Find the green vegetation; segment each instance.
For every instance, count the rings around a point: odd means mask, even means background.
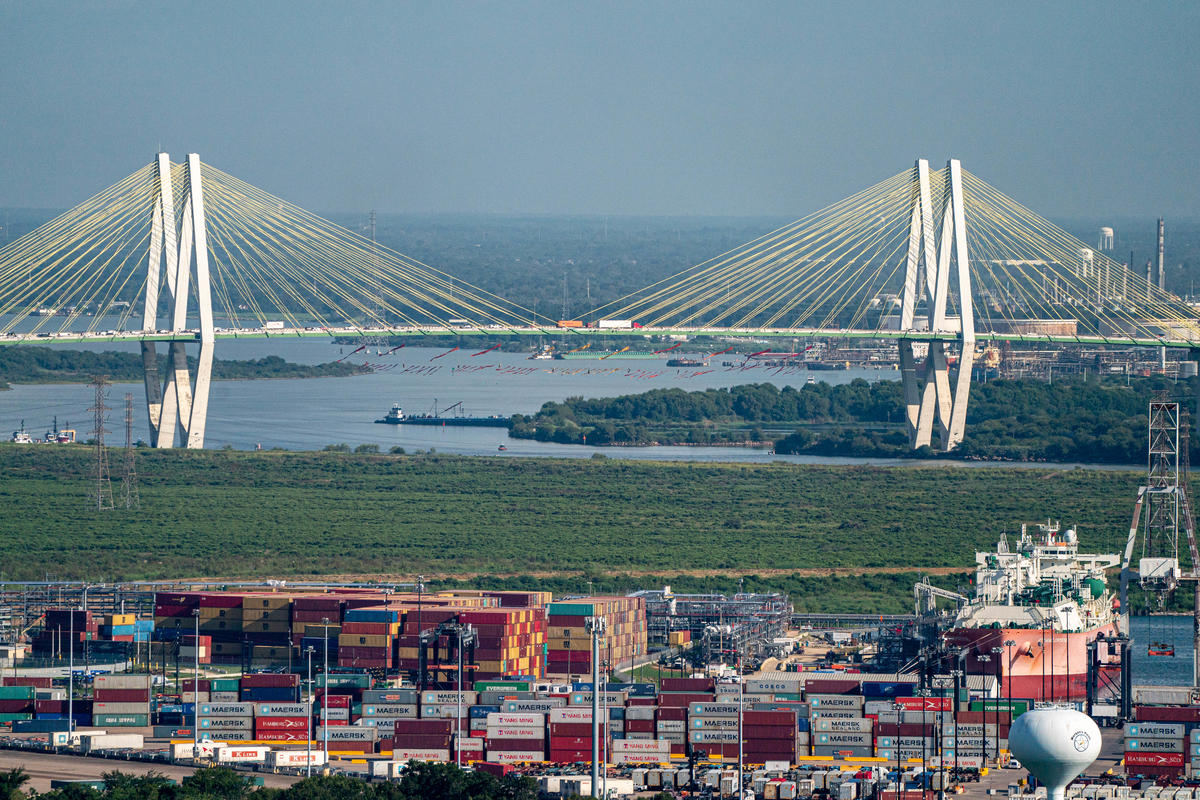
[[[143,372],[141,354],[113,351],[97,352],[66,350],[22,345],[0,347],[0,389],[10,388],[9,383],[66,383],[89,382],[94,375],[105,375],[112,381],[141,381]],[[316,365],[292,364],[275,355],[256,360],[230,361],[214,360],[213,377],[218,380],[343,377],[372,372],[369,366],[344,362],[332,362]],[[159,372],[165,374],[166,356],[159,354]],[[189,357],[189,368],[195,370],[195,357]]]
[[[1053,518],[1078,526],[1087,550],[1114,551],[1120,546],[1141,473],[1120,471],[954,468],[887,468],[579,460],[472,458],[441,455],[137,450],[141,509],[97,512],[87,506],[91,451],[81,446],[0,445],[0,503],[5,507],[0,552],[6,579],[146,579],[205,576],[428,575],[446,581],[567,591],[620,591],[668,583],[682,591],[734,591],[742,574],[747,590],[785,590],[806,610],[904,610],[910,605],[911,586],[923,569],[954,587],[973,563],[973,554],[1025,521]]]
[[[776,453],[868,457],[901,457],[910,455],[899,382],[857,380],[841,385],[814,383],[799,388],[757,384],[690,392],[679,389],[658,389],[641,394],[599,399],[571,398],[561,403],[547,402],[536,415],[514,417],[513,437],[593,445],[654,444],[716,444],[757,442],[776,437]],[[1036,380],[998,380],[972,387],[966,438],[953,458],[1034,461],[1078,461],[1088,463],[1139,463],[1145,461],[1147,406],[1150,399],[1163,390],[1189,404],[1197,389],[1196,379],[1176,384],[1160,377],[1132,381],[1067,379],[1051,384]],[[933,458],[932,450],[915,454]]]
[[[349,776],[317,776],[301,780],[286,789],[253,786],[243,774],[223,767],[201,769],[177,783],[160,774],[132,775],[116,771],[105,773],[103,791],[82,783],[41,793],[23,793],[18,790],[29,777],[20,769],[0,773],[0,798],[19,797],[37,800],[424,800],[429,797],[450,800],[538,800],[537,784],[533,779],[511,775],[499,779],[485,772],[463,770],[454,765],[411,761],[403,778],[398,782],[369,782]],[[11,794],[3,794],[11,786]]]

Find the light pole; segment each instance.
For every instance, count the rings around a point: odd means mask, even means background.
[[[199,738],[198,715],[199,705],[198,701],[199,685],[199,634],[200,608],[195,608],[192,612],[195,627],[194,640],[193,723],[193,760],[198,760],[200,756],[199,749]]]
[[[74,607],[71,608],[69,620],[69,664],[68,687],[68,706],[69,730],[73,730],[73,699],[74,677],[73,671],[74,631],[73,627],[74,613]]]
[[[422,626],[422,605],[423,583],[424,579],[423,575],[418,575],[418,581],[416,586],[418,598],[417,621],[417,633],[418,639],[420,642],[420,637],[423,631]],[[425,671],[422,667],[421,673],[418,677],[418,689],[423,692],[425,688]],[[421,663],[419,660],[419,668]]]
[[[324,627],[324,637],[323,672],[327,697],[329,690],[328,663],[328,634],[329,618],[323,618],[322,623]],[[323,721],[322,728],[323,749],[325,754],[325,763],[329,764],[329,757],[328,738],[329,734],[328,727],[328,707],[327,703],[323,703],[322,708],[322,717]]]
[[[994,756],[998,760],[999,741],[1000,737],[999,730],[999,694],[1001,690],[1001,659],[1000,657],[1003,652],[1003,648],[994,645],[991,649],[991,654],[995,663],[995,674],[997,681],[997,702],[995,706],[994,715],[996,730]]]
[[[599,738],[600,734],[599,703],[599,644],[600,638],[606,630],[606,618],[599,616],[590,616],[585,618],[585,627],[592,637],[592,684],[593,688],[592,709],[592,754],[591,777],[591,791],[592,797],[598,797],[599,769]]]
[[[310,644],[304,651],[307,658],[308,704],[308,712],[306,722],[306,776],[311,778],[312,770],[312,737],[313,699],[314,689],[312,679],[312,660],[313,648]],[[327,690],[323,704],[327,703],[328,692]]]
[[[1007,649],[1007,663],[1006,667],[1008,672],[1007,692],[1007,710],[1009,714],[1009,720],[1010,726],[1012,719],[1012,700],[1011,696],[1012,690],[1012,680],[1013,676],[1012,667],[1013,665],[1011,648],[1016,644],[1014,640],[1009,639],[1003,643]]]
[[[743,721],[743,711],[744,683],[739,675],[738,692],[738,766],[737,787],[735,795],[737,800],[741,800],[743,795],[744,775]]]

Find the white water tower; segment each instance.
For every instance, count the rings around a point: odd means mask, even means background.
[[[1114,248],[1114,241],[1115,237],[1114,228],[1105,226],[1100,228],[1099,235],[1098,249],[1104,253],[1110,253]]]
[[[1096,760],[1101,750],[1101,733],[1095,722],[1087,715],[1068,708],[1042,708],[1023,713],[1013,722],[1009,736],[1011,752],[1025,768],[1047,787],[1048,800],[1064,800],[1066,786]]]

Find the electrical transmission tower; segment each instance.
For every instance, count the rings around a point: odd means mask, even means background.
[[[125,396],[125,445],[122,484],[123,507],[127,509],[140,508],[140,498],[138,489],[132,431],[133,421],[133,394],[128,392]]]
[[[93,503],[98,511],[111,510],[114,506],[104,435],[106,431],[104,425],[108,408],[105,404],[108,383],[105,376],[94,376],[92,383],[95,391],[94,406],[88,410],[94,413],[94,427],[92,432],[94,443],[94,483],[89,494],[89,506]]]

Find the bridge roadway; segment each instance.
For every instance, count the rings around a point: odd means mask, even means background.
[[[707,337],[733,339],[777,338],[874,339],[954,342],[960,340],[957,333],[920,331],[790,328],[654,327],[622,328],[561,328],[550,325],[507,326],[503,325],[473,326],[428,325],[367,328],[310,326],[306,327],[215,329],[215,339],[323,338],[344,337],[413,337],[436,336],[480,337],[535,336],[578,336],[586,338],[645,336]],[[201,332],[191,329],[179,331],[83,331],[35,332],[0,334],[0,345],[64,343],[159,342],[198,342]],[[1002,342],[1037,344],[1200,349],[1200,340],[1099,336],[1076,336],[985,332],[976,332],[976,343]]]

